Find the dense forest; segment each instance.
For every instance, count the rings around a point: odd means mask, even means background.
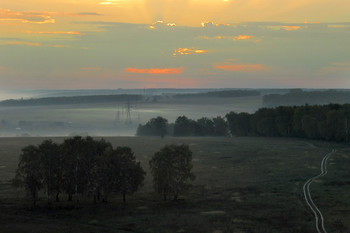
[[[136,101],[142,100],[142,95],[135,95],[121,94],[119,95],[104,95],[84,96],[62,97],[49,97],[43,98],[21,99],[15,99],[5,100],[0,102],[0,106],[32,106],[49,105],[53,105],[76,104],[80,104],[103,103],[113,103],[117,102]]]
[[[263,96],[263,106],[267,107],[286,106],[303,105],[307,104],[314,105],[318,105],[334,103],[343,104],[348,103],[350,98],[350,91],[338,91],[334,90],[322,91],[304,91],[300,89],[295,89],[285,94],[269,94]]]
[[[223,98],[238,97],[245,97],[260,96],[261,94],[259,91],[255,90],[226,90],[222,91],[217,91],[201,93],[180,94],[178,94],[174,95],[174,98],[194,98],[213,97]]]
[[[321,106],[317,105],[309,105],[288,107],[288,106],[273,108],[264,108],[260,109],[253,114],[243,113],[238,114],[233,112],[227,113],[226,118],[232,135],[243,136],[263,136],[286,137],[300,137],[312,139],[318,139],[341,142],[339,141],[347,142],[349,141],[350,105],[329,104]]]
[[[327,105],[282,106],[275,108],[262,108],[252,114],[231,112],[226,114],[225,118],[219,117],[211,119],[205,117],[197,120],[193,120],[183,116],[178,117],[174,123],[168,124],[167,120],[161,117],[153,118],[144,125],[139,125],[137,132],[138,136],[163,136],[167,135],[174,136],[254,136],[283,137],[297,137],[342,142],[349,142],[350,132],[350,104],[338,105],[340,104],[331,104]]]

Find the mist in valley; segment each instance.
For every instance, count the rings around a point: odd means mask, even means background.
[[[273,107],[281,105],[289,106],[311,104],[346,103],[349,95],[348,90],[269,89],[139,89],[119,89],[115,90],[60,90],[14,91],[1,91],[0,114],[0,136],[5,137],[28,136],[72,136],[76,135],[107,136],[135,136],[137,128],[140,124],[144,124],[152,118],[160,116],[172,123],[180,116],[185,116],[191,119],[196,120],[204,117],[211,118],[219,116],[223,117],[231,111],[238,113],[244,112],[253,113],[262,107]]]
[[[20,103],[26,100],[45,98],[49,98],[50,101],[69,93],[67,96],[93,96],[98,94],[99,96],[120,95],[137,95],[141,97],[137,100],[103,101],[89,103],[89,102],[70,104],[69,102],[62,104],[25,104],[0,104],[0,134],[2,137],[25,136],[72,136],[76,135],[107,136],[134,136],[136,132],[138,125],[146,123],[150,119],[159,116],[166,118],[170,122],[174,122],[178,116],[186,116],[192,119],[197,119],[202,117],[206,117],[210,118],[224,115],[231,111],[242,112],[253,112],[261,107],[261,96],[227,98],[207,97],[191,97],[178,98],[173,95],[205,93],[208,92],[208,89],[188,90],[184,89],[152,90],[138,90],[97,90],[91,91],[87,90],[73,91],[35,91],[28,93],[27,97],[22,99],[16,92],[3,94],[2,98],[10,97]]]

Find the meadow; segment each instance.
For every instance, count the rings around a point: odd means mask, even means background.
[[[163,139],[148,137],[105,137],[115,146],[130,146],[147,173],[144,186],[134,195],[128,198],[127,203],[124,207],[121,197],[116,196],[107,203],[93,204],[92,199],[83,200],[84,205],[77,208],[73,204],[66,201],[66,197],[62,196],[62,202],[48,209],[43,192],[37,209],[31,209],[30,201],[26,201],[24,191],[10,186],[15,172],[21,148],[30,144],[38,144],[46,138],[0,138],[0,232],[7,232],[206,232],[210,233],[229,232],[243,233],[254,232],[264,233],[315,232],[313,214],[304,203],[302,188],[305,181],[320,173],[320,164],[322,157],[334,148],[338,150],[329,160],[327,176],[320,179],[310,187],[313,198],[325,217],[325,225],[328,232],[350,232],[350,195],[348,191],[350,183],[349,167],[350,163],[350,149],[348,145],[298,139],[233,137],[234,138],[179,138],[167,137]],[[153,192],[148,162],[155,152],[165,145],[188,143],[193,153],[194,171],[196,178],[191,189],[180,197],[179,201],[165,201]],[[57,142],[62,142],[64,138],[51,138]]]

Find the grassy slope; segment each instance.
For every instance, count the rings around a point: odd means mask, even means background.
[[[33,211],[28,210],[26,201],[16,202],[23,197],[23,192],[12,188],[7,181],[13,177],[17,165],[18,155],[21,148],[29,144],[39,144],[43,138],[7,138],[0,139],[0,224],[0,232],[41,232],[45,231],[56,232],[212,232],[280,232],[314,232],[313,216],[304,203],[301,190],[304,182],[309,178],[319,173],[319,165],[322,157],[335,146],[327,143],[290,139],[268,138],[166,138],[162,140],[158,138],[135,138],[120,137],[105,139],[112,142],[114,146],[131,146],[147,172],[145,185],[136,195],[129,197],[127,206],[123,207],[119,196],[109,204],[92,205],[90,200],[86,200],[84,206],[78,209],[72,209],[70,203],[64,201],[59,205],[65,207],[55,211],[46,209],[45,201],[40,202],[40,208]],[[188,143],[194,154],[194,171],[197,177],[192,190],[181,197],[182,199],[177,203],[161,201],[152,191],[151,179],[148,168],[148,162],[152,155],[163,146],[172,143]],[[350,228],[349,209],[350,199],[347,191],[350,180],[348,173],[350,150],[340,145],[334,145],[341,150],[329,160],[329,174],[321,181],[311,186],[314,199],[326,218],[326,229],[330,232],[347,232]],[[62,138],[54,138],[54,140],[60,142]]]

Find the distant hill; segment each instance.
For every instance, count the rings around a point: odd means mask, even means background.
[[[267,107],[286,106],[292,106],[296,105],[296,106],[308,104],[311,105],[322,105],[326,104],[333,103],[341,104],[350,103],[350,91],[326,90],[328,91],[305,91],[298,89],[289,92],[285,94],[271,94],[263,96],[263,106]]]
[[[222,91],[216,91],[200,93],[181,94],[177,94],[172,97],[177,98],[196,98],[211,97],[222,98],[239,97],[243,97],[260,96],[261,94],[259,91],[255,90],[226,90]]]
[[[51,105],[56,105],[79,104],[103,103],[123,102],[128,101],[135,101],[142,100],[142,95],[132,95],[122,94],[120,95],[106,95],[84,96],[62,97],[48,97],[42,98],[20,99],[12,99],[0,101],[0,106],[30,106]]]

